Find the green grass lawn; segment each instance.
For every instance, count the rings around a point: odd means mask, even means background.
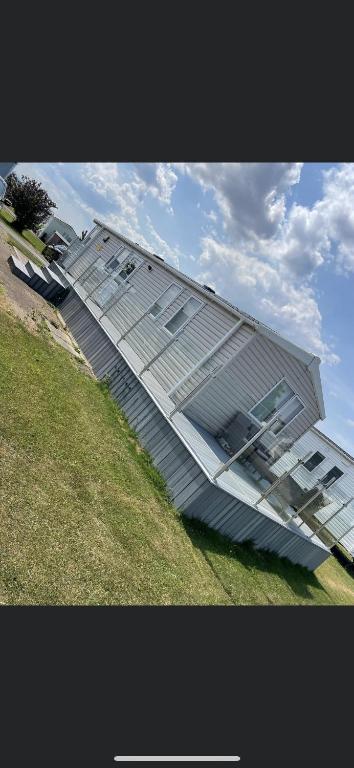
[[[84,373],[66,351],[52,343],[44,331],[32,334],[6,311],[3,291],[0,302],[0,604],[15,604],[354,604],[354,581],[332,557],[313,574],[269,554],[256,552],[250,546],[233,544],[202,526],[182,519],[168,500],[164,483],[128,426],[126,420],[104,387]]]
[[[1,207],[0,210],[0,216],[6,223],[11,225],[12,223],[15,219],[16,218],[14,213],[7,207]]]
[[[23,230],[21,234],[24,239],[28,241],[39,253],[42,253],[45,247],[45,243],[39,238],[30,230]],[[11,227],[16,218],[15,214],[13,212],[10,208],[6,207],[2,207],[0,210],[0,216],[5,223]],[[20,234],[18,231],[17,234]]]
[[[42,253],[45,247],[45,243],[36,236],[32,231],[28,230],[23,230],[22,232],[22,236],[34,247],[40,252],[38,253]]]
[[[38,258],[24,245],[17,240],[11,237],[7,239],[8,244],[16,247],[20,251],[21,251],[26,258],[29,259],[38,266],[41,267],[45,265],[45,260]]]

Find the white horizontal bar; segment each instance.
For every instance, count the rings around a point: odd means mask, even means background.
[[[147,762],[170,761],[184,761],[193,762],[197,761],[204,762],[202,761],[219,762],[227,762],[238,761],[242,758],[238,756],[139,756],[135,757],[131,756],[115,756],[114,760],[118,762]]]

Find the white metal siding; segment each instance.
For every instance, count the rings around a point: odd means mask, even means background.
[[[125,244],[102,229],[98,235],[96,234],[92,239],[88,247],[84,248],[82,253],[68,269],[71,275],[76,279],[80,278],[81,285],[86,278],[89,272],[89,267],[94,267],[95,262],[100,258],[106,263],[117,251],[120,246]],[[103,239],[109,237],[108,241],[104,244]],[[131,249],[127,249],[127,251],[131,252]],[[100,281],[98,277],[97,282]]]
[[[181,286],[181,293],[156,319],[147,314],[128,335],[129,343],[145,365],[173,338],[164,326],[183,305],[188,298],[192,296],[201,300],[200,295],[177,277],[173,277],[159,264],[151,263],[149,271],[147,259],[142,269],[130,275],[127,282],[133,287],[124,295],[112,300],[110,309],[104,314],[122,336],[146,311],[172,282]],[[152,366],[151,370],[159,383],[167,391],[171,388],[236,324],[237,320],[231,313],[202,299],[200,310],[188,322],[183,332],[158,359]],[[108,234],[103,230],[98,237],[69,268],[70,274],[74,276],[87,292],[91,293],[102,280],[102,271],[94,266],[99,257],[105,264],[123,243],[111,234],[107,243],[103,243],[103,239]],[[233,338],[195,374],[177,392],[175,398],[176,404],[182,399],[217,365],[226,362],[248,339],[253,330],[245,324]]]
[[[275,384],[285,377],[291,387],[301,398],[305,405],[304,411],[297,416],[292,423],[282,431],[281,436],[294,441],[307,429],[318,421],[319,415],[312,384],[304,364],[281,349],[264,337],[257,333],[245,349],[240,351],[234,362],[202,391],[186,409],[185,413],[215,434],[228,425],[237,410],[247,413]],[[269,444],[276,442],[276,438],[271,438]]]
[[[105,316],[121,336],[141,318],[126,338],[129,344],[145,366],[161,352],[168,342],[173,341],[151,366],[151,372],[166,393],[176,385],[212,348],[237,323],[237,319],[227,308],[221,307],[199,293],[177,276],[172,276],[162,265],[145,257],[141,268],[131,274],[126,282],[131,289],[111,301]],[[310,375],[304,364],[253,329],[246,322],[217,352],[174,393],[173,400],[178,406],[217,366],[226,364],[235,353],[239,353],[233,362],[203,389],[187,407],[186,412],[196,421],[215,435],[230,422],[237,410],[246,412],[280,380],[285,376],[289,384],[300,396],[307,408],[282,432],[282,436],[294,441],[320,417]],[[134,249],[124,245],[120,238],[111,234],[106,244],[102,240],[109,234],[103,229],[69,268],[70,272],[89,293],[102,281],[102,272],[94,267],[99,257],[105,264],[123,244],[127,253],[134,254]],[[174,340],[164,326],[191,295],[204,302],[197,314],[189,320],[181,334]],[[148,315],[142,317],[151,305],[172,282],[177,283],[182,290],[175,300],[155,319]],[[268,435],[264,439],[270,448],[276,440]]]
[[[318,511],[315,515],[319,522],[323,523],[338,509],[351,498],[354,497],[354,463],[345,458],[341,452],[321,438],[317,432],[309,430],[294,443],[291,450],[275,463],[272,468],[277,476],[281,476],[286,471],[293,466],[297,459],[305,456],[310,452],[319,451],[326,458],[310,473],[305,467],[301,467],[293,472],[293,478],[304,490],[314,488],[322,477],[335,465],[343,472],[343,476],[339,479],[326,491],[326,495],[332,499],[332,503]],[[354,523],[354,501],[328,524],[328,529],[336,538],[340,538]],[[342,544],[347,548],[349,552],[354,553],[354,531],[343,538]]]
[[[108,376],[112,395],[122,408],[130,424],[136,431],[142,444],[151,454],[154,462],[165,478],[175,505],[189,517],[203,520],[211,527],[235,541],[253,540],[256,546],[286,556],[293,562],[315,569],[328,557],[328,552],[274,520],[211,484],[192,456],[130,368],[97,322],[72,290],[60,307],[60,311],[99,379]]]

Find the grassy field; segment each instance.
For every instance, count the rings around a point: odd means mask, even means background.
[[[12,223],[15,219],[16,218],[14,214],[9,208],[5,207],[1,207],[0,210],[0,216],[6,223],[11,225]]]
[[[183,520],[169,502],[164,484],[104,386],[83,373],[78,363],[51,341],[43,329],[33,335],[5,309],[5,296],[0,294],[0,604],[312,604],[354,604],[354,581],[332,557],[313,574],[269,554],[256,552],[248,545],[235,545],[200,525]]]
[[[13,238],[9,237],[7,240],[8,244],[16,247],[20,251],[21,251],[26,258],[29,259],[38,266],[41,267],[45,265],[45,261],[41,259],[36,257],[30,250],[26,248],[26,246],[21,243]]]
[[[24,239],[28,241],[39,253],[42,253],[45,247],[45,243],[39,238],[30,230],[23,230],[21,234]],[[10,208],[6,207],[2,207],[0,210],[0,216],[7,225],[11,227],[16,218],[15,214],[13,212]],[[25,249],[25,243],[22,247],[19,245],[20,250]],[[43,262],[38,261],[39,266],[43,264]],[[26,255],[32,252],[27,251]],[[20,234],[18,231],[17,234]],[[35,260],[35,257],[32,258]]]
[[[32,231],[28,230],[23,230],[22,232],[22,236],[34,247],[40,252],[38,253],[42,253],[45,247],[45,243],[36,236]]]

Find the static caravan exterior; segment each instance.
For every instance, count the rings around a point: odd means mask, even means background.
[[[56,244],[63,243],[66,245],[70,244],[78,237],[74,229],[71,225],[55,216],[51,215],[40,229],[39,236],[48,244]]]
[[[293,445],[290,452],[286,454],[274,464],[273,471],[280,477],[300,456],[307,456],[306,460],[292,474],[292,479],[308,497],[314,499],[313,504],[307,506],[308,511],[313,517],[313,528],[324,537],[327,542],[333,544],[338,541],[347,549],[350,554],[354,554],[354,458],[318,429],[313,427],[297,440]],[[321,491],[315,499],[317,491]]]
[[[236,541],[252,539],[256,546],[268,549],[313,569],[329,556],[329,549],[316,537],[309,538],[310,530],[282,513],[263,494],[276,477],[272,466],[308,429],[325,416],[319,370],[319,358],[306,352],[217,295],[207,286],[201,285],[100,221],[95,220],[95,227],[83,241],[75,241],[57,266],[71,290],[59,309],[99,378],[106,376],[115,397],[166,479],[175,503],[186,515],[200,519]]]

